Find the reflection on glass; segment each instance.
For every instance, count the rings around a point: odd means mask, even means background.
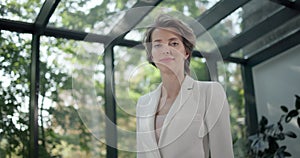
[[[61,39],[57,39],[50,37],[42,37],[41,40],[40,95],[40,115],[39,119],[40,129],[40,150],[44,152],[42,157],[46,155],[64,157],[104,157],[106,154],[105,135],[105,122],[102,117],[104,112],[104,79],[102,58],[104,49],[102,44],[92,43]]]
[[[135,151],[137,149],[134,149],[136,142],[135,136],[136,136],[135,130],[136,126],[136,112],[135,114],[137,100],[140,96],[147,93],[155,88],[160,83],[159,72],[156,68],[149,64],[146,60],[146,52],[143,50],[135,48],[129,48],[116,46],[114,47],[115,63],[115,81],[117,112],[117,126],[121,129],[118,134],[118,145],[119,149],[126,150],[118,152],[120,157],[135,157],[136,153],[131,151]]]

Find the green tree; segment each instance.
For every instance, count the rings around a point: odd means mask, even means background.
[[[1,31],[0,42],[0,58],[1,62],[0,69],[0,83],[2,88],[0,90],[0,115],[1,119],[0,124],[0,148],[5,152],[0,155],[11,157],[17,155],[23,155],[25,158],[28,153],[28,143],[29,139],[28,130],[28,123],[29,119],[27,110],[23,109],[28,106],[29,82],[28,78],[29,74],[28,63],[30,63],[30,55],[27,53],[30,48],[30,41],[23,36],[15,33],[10,33],[5,31]],[[18,43],[14,42],[18,40]]]

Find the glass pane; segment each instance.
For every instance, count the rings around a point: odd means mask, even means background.
[[[210,76],[209,71],[206,65],[206,60],[203,58],[193,57],[195,58],[191,58],[190,67],[190,73],[191,73],[190,75],[195,79],[201,81],[209,81],[210,79],[209,74]]]
[[[247,142],[248,144],[248,139],[246,131],[245,118],[245,107],[244,94],[242,78],[241,73],[241,66],[237,64],[233,63],[228,63],[218,62],[218,75],[219,73],[218,79],[219,81],[223,86],[226,92],[228,101],[230,108],[230,115],[231,125],[232,137],[233,141],[234,157],[242,158],[243,157],[249,157],[248,153]]]
[[[136,155],[136,138],[135,130],[136,126],[136,104],[139,97],[155,89],[160,82],[159,71],[153,66],[149,64],[146,60],[146,53],[144,50],[133,48],[129,48],[116,46],[114,47],[115,63],[115,82],[117,110],[117,124],[120,129],[118,135],[118,139],[119,157],[135,157]]]
[[[209,30],[208,31],[208,36],[209,34],[212,38],[214,42],[213,43],[215,44],[207,43],[206,41],[202,36],[198,37],[200,41],[202,41],[204,42],[206,47],[205,51],[209,52],[217,50],[219,46],[223,45],[233,37],[241,32],[241,20],[242,9],[240,8],[233,12]]]
[[[137,25],[136,30],[133,30],[126,35],[124,39],[135,40],[139,40],[143,39],[137,34],[142,34],[146,31],[142,28],[144,28],[154,21],[153,19],[158,15],[162,13],[169,13],[175,16],[176,17],[178,16],[179,18],[187,23],[191,21],[191,19],[195,20],[198,17],[205,11],[218,2],[218,0],[207,1],[207,0],[186,1],[167,0],[163,0],[165,1],[160,2],[158,6],[151,11],[141,22]],[[189,18],[186,22],[184,16],[189,17]]]
[[[12,20],[28,22],[33,23],[35,20],[42,6],[44,1],[36,0],[2,0],[0,3],[0,18],[3,18]]]
[[[110,1],[88,0],[73,0],[75,1],[62,0],[55,11],[53,15],[50,19],[49,25],[57,27],[60,27],[82,31],[104,34],[108,33],[114,25],[120,18],[120,11],[130,8],[135,4],[136,0],[118,0]]]
[[[242,7],[243,11],[242,18],[243,19],[242,26],[242,30],[246,30],[246,29],[250,28],[258,23],[262,20],[269,16],[270,14],[271,13],[283,6],[270,1],[268,1],[253,0],[249,2]]]
[[[15,157],[19,155],[23,157],[29,157],[28,153],[29,149],[28,147],[29,141],[29,110],[30,87],[29,83],[30,69],[28,66],[30,62],[31,42],[31,35],[27,34],[19,34],[1,30],[0,35],[0,86],[1,84],[0,93],[0,157]]]
[[[273,2],[269,1],[266,1],[254,0],[249,2],[242,7],[240,25],[241,30],[237,35],[241,34],[248,29],[249,29],[256,25],[268,17],[283,6]],[[260,41],[261,36],[260,38],[254,40],[249,46],[249,44],[236,51],[231,54],[232,57],[245,58],[249,52],[251,52],[256,51],[262,47],[263,46],[268,44],[264,40]],[[262,36],[263,40],[264,39],[266,37]],[[253,46],[252,44],[256,45],[257,46]],[[271,31],[272,32],[275,30]]]
[[[275,42],[280,39],[285,37],[285,36],[294,33],[292,32],[300,28],[300,16],[298,16],[296,17],[291,19],[287,22],[278,27],[255,40],[247,45],[243,48],[233,53],[232,56],[245,58],[246,59],[254,55],[259,52],[260,49],[266,46],[268,46],[274,42]]]
[[[124,39],[138,41],[142,41],[144,37],[144,35],[146,31],[146,29],[144,28],[135,28],[133,29],[127,34],[126,35],[124,38]]]
[[[167,8],[170,10],[174,10],[178,11],[182,13],[186,16],[191,16],[189,17],[195,18],[199,17],[203,12],[219,1],[217,0],[209,0],[211,1],[206,0],[202,0],[186,1],[168,0],[164,0],[157,6],[160,8]]]
[[[104,48],[102,44],[62,39],[57,39],[50,37],[42,37],[41,40],[40,95],[40,111],[41,117],[39,117],[40,123],[40,148],[42,157],[46,157],[47,155],[61,157],[103,157],[106,155],[104,109],[104,83],[103,64],[102,59]]]

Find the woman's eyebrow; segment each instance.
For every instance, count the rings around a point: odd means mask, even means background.
[[[169,41],[173,41],[180,40],[180,39],[176,37],[173,37],[169,39]]]
[[[169,38],[168,41],[172,41],[181,40],[177,37],[171,37],[173,38]],[[156,39],[151,42],[161,42],[163,40],[161,39]]]
[[[163,40],[159,39],[157,39],[155,40],[151,42],[161,42]]]

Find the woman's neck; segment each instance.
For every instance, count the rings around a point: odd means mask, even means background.
[[[185,75],[167,74],[161,74],[162,82],[162,96],[168,98],[176,98],[176,97],[180,90],[181,86],[182,83],[185,77]]]

